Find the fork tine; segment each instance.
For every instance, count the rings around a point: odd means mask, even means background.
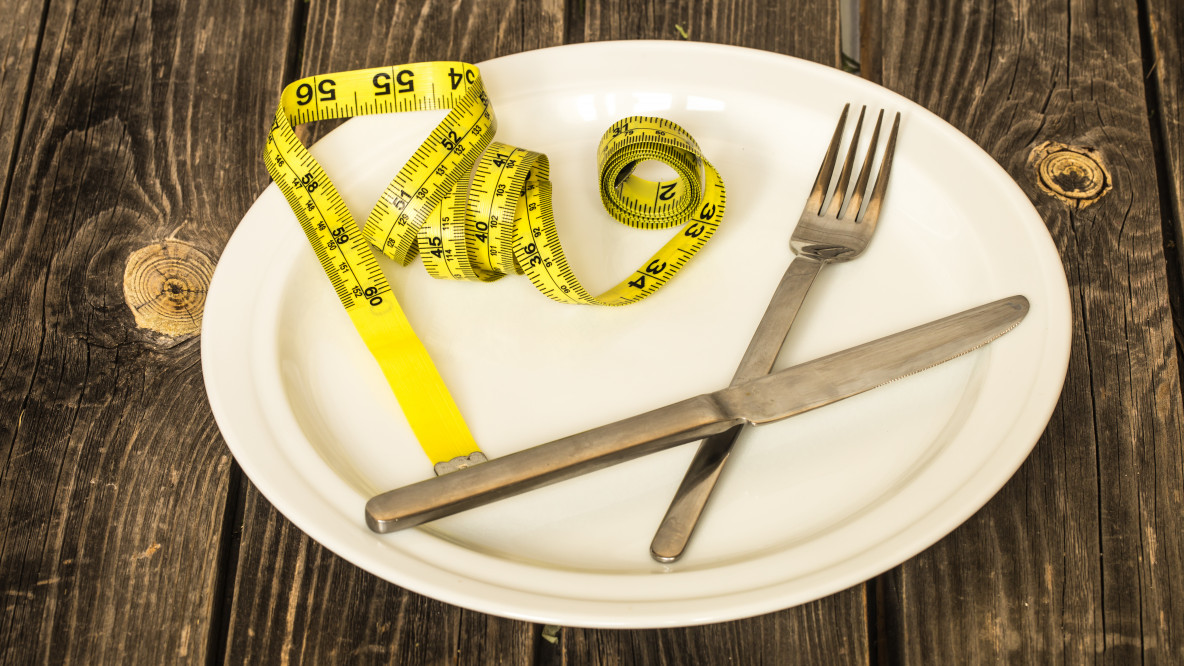
[[[843,220],[855,221],[862,205],[870,176],[873,158],[878,144],[884,113],[882,109],[878,115],[876,123],[869,143],[857,183],[855,187],[850,200],[843,214]]]
[[[874,227],[879,215],[892,165],[900,120],[900,113],[897,112],[887,142],[879,173],[865,212],[862,221]]]
[[[840,175],[833,192],[827,212],[827,216],[838,217],[847,193],[853,165],[858,148],[866,110],[866,106],[862,106]]]
[[[849,111],[850,104],[845,104],[826,154],[817,176],[816,180],[807,200],[806,209],[821,214],[826,192],[830,182],[837,156],[839,146]]]

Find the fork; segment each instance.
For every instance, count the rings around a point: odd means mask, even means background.
[[[847,195],[867,106],[861,109],[844,163],[834,188],[830,186],[850,107],[848,103],[843,110],[803,212],[791,236],[790,246],[795,256],[778,286],[732,380],[732,386],[769,374],[808,290],[819,272],[826,264],[848,261],[860,256],[866,248],[877,224],[890,172],[901,114],[896,113],[872,192],[861,214],[884,113],[880,110],[855,187]],[[743,426],[736,427],[702,441],[651,543],[651,556],[659,562],[668,563],[677,560],[682,554]]]

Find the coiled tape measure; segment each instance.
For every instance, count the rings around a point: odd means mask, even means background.
[[[356,329],[380,366],[423,450],[441,474],[484,459],[448,390],[392,293],[371,245],[404,266],[418,254],[432,277],[490,282],[511,273],[524,275],[547,297],[566,304],[623,305],[640,301],[670,280],[711,237],[724,214],[725,190],[721,177],[701,153],[693,138],[679,126],[661,118],[629,117],[614,123],[602,138],[596,153],[602,202],[611,216],[628,226],[644,229],[681,228],[665,245],[615,287],[593,297],[571,272],[555,231],[548,160],[545,155],[495,142],[496,120],[477,67],[462,62],[429,62],[313,76],[295,81],[285,88],[266,142],[266,167],[289,203]],[[307,122],[372,114],[437,109],[449,112],[387,186],[362,227],[358,226],[327,174],[298,138],[293,127]],[[636,166],[647,159],[666,163],[678,178],[657,183],[632,175]]]

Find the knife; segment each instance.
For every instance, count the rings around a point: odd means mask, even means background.
[[[385,533],[409,528],[488,503],[681,444],[702,439],[741,424],[759,425],[777,421],[839,401],[942,363],[986,345],[1018,325],[1030,309],[1028,299],[1019,295],[1006,298],[777,372],[749,382],[690,398],[658,409],[374,496],[366,504],[366,521],[372,531]]]

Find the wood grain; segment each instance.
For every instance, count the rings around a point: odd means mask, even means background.
[[[796,2],[719,0],[699,3],[683,0],[661,3],[641,3],[618,0],[576,2],[572,12],[574,20],[582,29],[582,34],[570,36],[573,41],[594,41],[624,39],[686,39],[755,48],[791,55],[836,67],[840,64],[838,3],[813,0],[800,0]]]
[[[378,579],[343,560],[306,536],[280,515],[253,488],[245,491],[243,542],[251,545],[241,548],[226,661],[230,663],[381,663],[404,664],[456,663],[467,664],[529,664],[533,651],[532,626],[470,612],[415,594]]]
[[[885,630],[880,646],[889,661],[1054,663],[1091,661],[1176,663],[1184,659],[1184,618],[1177,611],[1184,596],[1182,531],[1184,527],[1184,452],[1178,364],[1169,308],[1169,283],[1142,64],[1137,3],[1052,2],[1017,0],[966,7],[964,3],[929,0],[915,3],[864,3],[874,13],[865,24],[882,32],[865,38],[863,59],[886,86],[922,103],[966,133],[1007,169],[1037,206],[1061,254],[1069,281],[1074,319],[1071,361],[1061,401],[1030,458],[996,498],[955,533],[877,581]],[[1037,187],[1027,158],[1033,148],[1047,140],[1096,149],[1113,177],[1113,191],[1088,208],[1052,199]]]
[[[753,618],[696,627],[630,631],[565,628],[560,631],[562,664],[669,664],[677,666],[728,664],[865,664],[870,662],[865,610],[865,586],[860,585],[846,591],[794,608]]]
[[[332,663],[350,661],[414,664],[427,663],[530,663],[538,629],[530,624],[486,616],[407,592],[351,565],[295,529],[251,487],[245,490],[242,536],[225,658],[232,663]],[[460,60],[476,62],[519,51],[562,43],[562,6],[552,0],[503,3],[363,2],[351,1],[312,3],[303,26],[303,57],[292,77],[366,67],[432,60]],[[322,135],[332,124],[322,122],[306,133],[311,141]]]
[[[29,111],[22,125],[7,115],[0,134],[15,152],[0,238],[0,317],[6,324],[0,336],[4,360],[0,376],[0,579],[5,596],[0,621],[0,650],[6,663],[166,663],[203,661],[218,599],[219,554],[230,459],[204,400],[197,340],[191,335],[161,337],[138,329],[123,292],[124,265],[131,252],[164,239],[180,239],[214,258],[265,180],[261,169],[227,174],[227,164],[256,164],[267,106],[257,90],[274,90],[281,76],[284,12],[246,12],[238,2],[146,3],[128,0],[103,3],[49,2],[31,78],[4,60],[2,113],[8,113],[25,77]],[[0,50],[26,58],[31,41],[10,18],[29,18],[28,29],[36,32],[40,5],[5,1]]]
[[[13,172],[20,132],[26,117],[28,97],[43,27],[43,16],[48,4],[48,0],[5,0],[0,6],[7,20],[0,22],[0,90],[5,93],[0,99],[0,119],[5,119],[0,125],[0,215],[2,215],[7,203],[10,182]]]
[[[1163,160],[1159,167],[1164,171],[1167,188],[1165,199],[1175,232],[1173,242],[1180,265],[1184,265],[1184,204],[1184,4],[1170,0],[1148,0],[1148,35],[1150,56],[1148,78],[1153,85],[1155,108],[1151,109],[1153,129],[1158,131]]]

